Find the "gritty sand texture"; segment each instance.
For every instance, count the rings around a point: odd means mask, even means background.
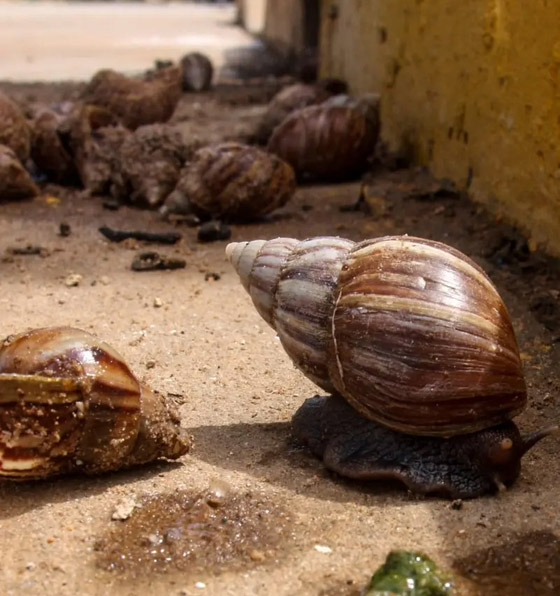
[[[195,439],[192,451],[176,463],[161,463],[93,478],[75,476],[27,484],[0,483],[0,593],[8,595],[192,595],[349,596],[358,592],[391,548],[411,548],[424,551],[446,568],[456,565],[488,585],[463,594],[553,595],[560,591],[557,499],[560,474],[559,437],[548,438],[525,458],[519,482],[507,493],[453,505],[445,499],[416,497],[395,483],[358,484],[335,477],[290,437],[290,418],[304,399],[318,392],[290,363],[274,333],[259,316],[224,255],[225,242],[197,245],[195,229],[162,222],[155,213],[124,207],[117,211],[104,210],[101,198],[50,185],[33,201],[0,204],[0,304],[2,311],[2,336],[45,325],[74,325],[96,334],[119,349],[138,376],[179,404],[183,423]],[[524,431],[533,430],[558,419],[560,328],[557,263],[529,252],[522,238],[459,196],[438,186],[416,189],[405,173],[376,173],[365,190],[371,214],[338,209],[358,199],[360,183],[300,187],[291,203],[266,222],[233,226],[232,241],[285,236],[341,235],[356,240],[392,233],[412,233],[451,243],[474,257],[486,269],[500,289],[513,317],[529,386],[530,406],[517,420]],[[184,97],[176,115],[198,135],[208,127],[217,139],[240,133],[264,110],[238,98],[208,94],[201,98]],[[144,551],[139,564],[107,565],[107,557],[161,547],[177,539],[177,525],[167,513],[182,501],[192,544],[219,544],[223,557],[204,555],[191,565],[147,563]],[[228,498],[210,507],[223,507],[225,523],[247,516],[246,533],[217,534],[214,514],[207,508],[191,510],[187,504],[216,483],[225,483]],[[182,240],[172,248],[131,241],[113,245],[97,231],[102,224],[116,228],[182,232]],[[144,249],[187,260],[186,269],[137,273],[129,268],[135,254]],[[4,86],[21,101],[61,97],[71,89]],[[9,249],[31,244],[43,247],[40,255],[11,255]],[[70,273],[82,276],[77,287],[64,285]],[[59,237],[60,223],[70,224],[71,235]],[[217,273],[221,278],[204,280],[207,273]]]

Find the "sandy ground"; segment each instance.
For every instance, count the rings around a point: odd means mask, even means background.
[[[100,68],[113,67],[125,72],[136,73],[150,67],[156,58],[176,60],[189,51],[200,51],[206,53],[218,68],[223,64],[225,50],[253,44],[251,37],[239,28],[232,25],[235,15],[233,4],[148,3],[80,2],[71,3],[57,2],[12,2],[2,0],[0,4],[0,80],[34,81],[87,80]]]
[[[45,325],[74,325],[92,332],[117,347],[140,378],[179,403],[183,424],[194,437],[194,449],[178,462],[152,465],[95,478],[71,477],[26,484],[0,483],[0,594],[116,595],[256,595],[355,596],[392,548],[422,549],[444,566],[476,580],[476,586],[460,588],[459,594],[526,596],[560,593],[560,523],[557,512],[560,439],[552,436],[525,457],[519,482],[506,493],[453,505],[440,498],[418,498],[394,483],[359,484],[335,477],[290,437],[290,418],[300,404],[318,390],[293,367],[272,330],[261,320],[224,256],[225,241],[206,245],[196,243],[196,229],[164,223],[154,213],[123,207],[117,211],[103,210],[101,198],[85,198],[79,191],[50,186],[34,201],[0,205],[0,305],[2,309],[2,336]],[[492,276],[510,309],[519,340],[530,392],[530,407],[517,419],[525,432],[559,420],[560,358],[559,263],[528,251],[524,239],[460,195],[438,186],[414,188],[407,171],[390,174],[378,171],[370,176],[367,191],[370,213],[339,211],[358,197],[359,183],[301,187],[290,204],[267,222],[233,227],[232,240],[327,234],[342,235],[356,240],[392,233],[411,233],[445,241],[472,255]],[[219,95],[185,96],[175,115],[198,132],[206,126],[218,137],[239,134],[263,111],[220,90]],[[164,272],[135,273],[129,267],[135,254],[146,247],[140,243],[110,244],[98,231],[99,226],[157,231],[179,230],[183,237],[175,247],[147,247],[188,261],[186,269]],[[225,484],[226,495],[218,506],[223,525],[200,527],[200,511],[191,505],[199,492]],[[72,92],[68,87],[2,86],[21,102],[55,100]],[[194,553],[160,558],[178,532],[190,537]],[[112,520],[112,515],[125,497],[139,505],[125,522]],[[43,255],[13,256],[9,248],[41,245]],[[83,276],[78,287],[67,287],[63,281],[73,272]],[[63,221],[72,227],[68,238],[57,234]],[[206,273],[219,273],[220,279],[206,279]]]

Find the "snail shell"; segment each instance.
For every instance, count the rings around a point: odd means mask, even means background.
[[[82,95],[83,102],[107,108],[115,114],[127,128],[134,129],[142,125],[167,121],[173,113],[181,95],[181,76],[180,69],[176,67],[158,69],[149,80],[133,79],[112,70],[103,70],[98,72],[88,84]]]
[[[39,195],[39,190],[31,178],[29,174],[18,159],[14,151],[5,145],[0,144],[0,201],[5,200],[16,200],[29,198]]]
[[[81,181],[84,187],[94,194],[103,194],[108,192],[119,167],[119,156],[120,148],[126,138],[132,134],[128,129],[119,125],[118,120],[112,112],[103,107],[92,105],[77,105],[61,127],[62,133],[69,139],[68,143]]]
[[[153,124],[140,127],[125,137],[118,153],[119,157],[118,175],[114,175],[114,183],[112,193],[114,197],[152,208],[159,207],[175,187],[178,181],[181,169],[193,152],[192,144],[188,143],[178,128],[167,124]]]
[[[31,157],[39,170],[47,176],[49,180],[59,183],[73,183],[78,176],[74,164],[70,149],[63,141],[64,136],[62,132],[67,115],[58,113],[54,110],[46,109],[37,114],[33,122],[32,132]]]
[[[5,94],[0,91],[0,143],[7,146],[12,149],[20,161],[25,162],[28,158],[30,153],[31,131],[23,114],[19,107]]]
[[[283,121],[274,131],[267,146],[268,150],[288,162],[295,170],[298,177],[306,177],[312,179],[343,179],[352,177],[360,173],[366,167],[368,157],[373,153],[379,132],[361,111],[351,107],[320,105],[305,108],[294,112]]]
[[[185,55],[180,62],[182,80],[182,87],[183,91],[193,91],[198,92],[208,90],[211,84],[214,70],[211,60],[204,54],[197,52],[193,52]]]
[[[224,143],[199,149],[183,170],[176,188],[166,200],[163,211],[167,213],[186,213],[193,210],[198,216],[245,220],[256,219],[285,204],[292,196],[295,191],[295,177],[292,168],[282,160],[255,147],[233,143]]]
[[[473,261],[455,249],[437,242],[405,236],[368,240],[357,244],[340,238],[322,237],[299,241],[287,238],[229,244],[227,253],[260,314],[277,332],[284,348],[299,369],[320,387],[330,392],[338,392],[361,414],[392,429],[411,434],[445,436],[469,433],[498,424],[518,414],[526,405],[526,389],[515,335],[505,305],[488,277]]]
[[[331,93],[323,87],[316,85],[299,83],[289,86],[278,92],[272,99],[257,128],[256,137],[257,142],[266,144],[275,128],[289,115],[296,110],[313,105],[319,104],[331,97]]]
[[[138,381],[118,352],[85,331],[68,327],[55,327],[35,330],[6,338],[0,348],[0,476],[16,479],[32,479],[72,472],[98,473],[147,462],[162,457],[175,459],[189,449],[188,439],[182,434],[176,414],[163,397]]]

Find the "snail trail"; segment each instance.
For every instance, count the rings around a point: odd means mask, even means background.
[[[269,499],[252,492],[232,493],[219,484],[199,493],[180,491],[164,496],[156,496],[145,501],[133,513],[129,519],[112,527],[108,535],[97,541],[95,548],[98,552],[97,564],[103,569],[118,573],[126,579],[132,579],[151,574],[176,571],[187,572],[198,572],[209,571],[216,573],[224,569],[245,569],[269,562],[277,562],[284,544],[292,536],[290,516]]]

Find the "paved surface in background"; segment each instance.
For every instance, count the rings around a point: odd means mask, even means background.
[[[223,61],[224,51],[231,48],[250,45],[251,37],[239,28],[232,25],[236,11],[232,5],[215,5],[180,3],[147,4],[143,3],[122,3],[4,2],[0,0],[0,79],[19,81],[50,81],[70,79],[87,79],[99,68],[110,67],[127,72],[137,72],[150,67],[155,58],[176,59],[188,51],[198,50],[208,54],[218,67]]]

